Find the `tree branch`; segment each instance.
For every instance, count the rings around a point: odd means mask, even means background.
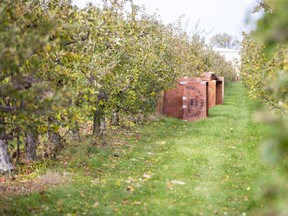
[[[0,109],[5,112],[10,112],[15,110],[18,108],[15,106],[6,106],[0,105]]]
[[[11,75],[5,74],[7,75],[1,75],[0,78],[1,81],[10,76]],[[1,70],[1,72],[2,72],[2,71]]]
[[[130,107],[127,108],[117,105],[116,106],[118,110],[122,110],[128,113],[135,114],[137,114],[137,112],[135,112],[130,109],[128,108]]]
[[[72,41],[64,43],[64,46],[68,46],[74,44],[78,42],[78,40],[73,40],[75,41]],[[90,35],[90,31],[88,31],[86,36],[85,37],[81,37],[81,42],[83,42],[88,39]]]

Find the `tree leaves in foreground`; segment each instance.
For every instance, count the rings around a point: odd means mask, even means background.
[[[266,122],[274,127],[269,138],[263,146],[263,151],[264,157],[269,163],[280,165],[287,173],[288,137],[286,131],[288,131],[288,44],[288,37],[287,26],[288,22],[287,7],[287,1],[281,0],[274,1],[261,1],[259,6],[256,8],[258,12],[262,8],[265,12],[263,18],[259,20],[256,31],[249,35],[245,35],[242,45],[243,47],[241,56],[242,60],[241,73],[243,81],[250,91],[251,96],[262,99],[273,111],[273,113],[260,113],[256,115],[256,119],[262,122]],[[285,209],[275,207],[276,211],[275,215],[285,214]],[[287,209],[287,205],[283,207]],[[281,187],[285,187],[283,184]]]

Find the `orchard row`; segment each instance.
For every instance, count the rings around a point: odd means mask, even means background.
[[[87,126],[87,122],[92,122],[93,132],[96,138],[104,135],[107,122],[118,127],[124,119],[132,120],[138,114],[147,114],[155,111],[159,94],[163,90],[171,87],[177,78],[185,75],[193,77],[198,75],[205,71],[213,71],[229,80],[235,79],[235,69],[205,43],[198,31],[189,36],[183,31],[181,21],[174,25],[165,25],[154,15],[146,14],[145,10],[136,5],[131,1],[105,1],[101,7],[90,5],[84,8],[77,8],[68,0],[3,0],[0,4],[0,128],[1,132],[0,143],[0,171],[4,172],[14,170],[8,150],[13,151],[17,148],[16,157],[20,160],[20,152],[25,149],[25,160],[36,160],[39,137],[48,137],[44,155],[48,157],[56,157],[59,152],[65,145],[65,141],[59,130],[65,128],[74,139],[81,140],[80,131],[83,126]]]

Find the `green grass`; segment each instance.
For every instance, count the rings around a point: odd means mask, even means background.
[[[70,161],[66,170],[73,173],[73,182],[61,187],[49,188],[43,193],[36,192],[26,195],[1,198],[0,203],[0,215],[7,215],[165,215],[253,215],[268,203],[263,196],[263,188],[275,178],[275,168],[267,166],[262,160],[260,152],[260,144],[268,127],[260,124],[253,123],[251,117],[257,106],[256,102],[248,99],[246,90],[240,83],[232,83],[226,89],[225,104],[214,108],[210,110],[210,117],[198,122],[186,122],[171,118],[163,119],[140,127],[134,132],[121,137],[127,143],[107,149],[100,149],[86,144],[78,145],[74,150],[79,157]],[[82,154],[77,154],[81,147]],[[83,175],[84,171],[88,172],[88,175]]]

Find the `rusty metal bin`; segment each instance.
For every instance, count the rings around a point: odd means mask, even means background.
[[[196,79],[191,79],[187,77],[184,77],[180,79],[179,78],[177,87],[174,89],[164,91],[163,112],[161,112],[165,115],[189,121],[196,121],[208,117],[208,83],[205,81],[193,81]]]
[[[216,106],[216,80],[211,80],[209,81],[208,82],[208,107],[211,108],[215,106]]]
[[[183,86],[183,120],[191,121],[195,121],[208,117],[209,113],[208,100],[208,83],[204,81],[199,82],[195,81],[189,81],[191,82],[187,82],[187,84]]]
[[[163,109],[162,114],[173,117],[178,118],[182,118],[183,116],[183,111],[182,107],[183,107],[182,97],[183,91],[181,88],[177,87],[176,89],[166,90],[164,93]]]
[[[219,105],[223,104],[224,96],[224,77],[219,78],[212,72],[206,72],[201,74],[201,79],[208,82],[209,96],[209,108],[211,108],[215,106],[215,105]]]
[[[219,80],[222,81],[222,105],[224,102],[224,95],[225,91],[224,93],[225,86],[224,88],[225,84],[225,78],[223,77],[219,77]]]
[[[217,81],[216,82],[216,105],[220,105],[223,104],[223,82],[219,80]]]
[[[206,72],[201,74],[201,78],[194,78],[184,77],[178,80],[177,88],[164,91],[163,102],[163,106],[158,106],[162,109],[162,114],[173,117],[189,121],[196,121],[208,117],[209,113],[209,108],[213,107],[217,105],[223,104],[224,98],[224,77],[218,77],[212,72]]]

